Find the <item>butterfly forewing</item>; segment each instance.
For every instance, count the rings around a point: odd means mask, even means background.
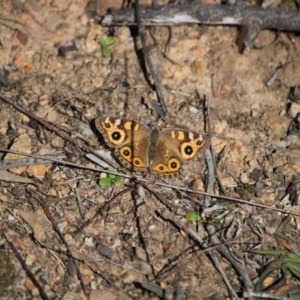
[[[96,127],[102,134],[104,138],[106,143],[111,147],[115,149],[114,153],[118,158],[123,165],[128,168],[137,171],[141,171],[147,168],[148,164],[148,150],[150,143],[150,134],[151,130],[144,123],[136,122],[131,120],[114,118],[100,117],[95,120]]]

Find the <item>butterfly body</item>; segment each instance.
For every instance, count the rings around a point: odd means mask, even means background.
[[[191,131],[178,129],[165,129],[161,130],[149,128],[145,123],[129,120],[110,117],[100,117],[95,120],[96,127],[103,136],[107,145],[115,149],[114,152],[122,164],[126,167],[139,172],[143,172],[150,166],[151,173],[168,176],[173,175],[179,172],[184,164],[195,157],[198,152],[208,144],[208,138],[200,134]]]

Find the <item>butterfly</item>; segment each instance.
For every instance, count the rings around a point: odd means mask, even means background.
[[[149,167],[151,173],[168,176],[177,174],[182,168],[185,163],[193,159],[201,149],[204,149],[209,143],[208,137],[192,131],[179,129],[165,129],[161,130],[149,128],[146,124],[132,120],[116,118],[117,117],[100,117],[95,120],[95,125],[97,129],[103,136],[105,141],[109,147],[114,148],[114,153],[125,167],[138,172],[143,172]]]

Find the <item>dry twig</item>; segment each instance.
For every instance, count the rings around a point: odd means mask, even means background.
[[[135,5],[136,20],[137,24],[138,30],[143,48],[144,53],[144,57],[146,61],[154,81],[155,89],[157,96],[162,108],[163,114],[162,118],[164,119],[169,116],[169,115],[163,96],[159,81],[154,69],[149,53],[148,48],[146,44],[146,40],[144,32],[142,27],[141,12],[139,4],[139,0],[136,0]]]
[[[4,236],[7,241],[9,246],[12,250],[28,276],[35,286],[39,291],[41,298],[45,300],[49,300],[49,299],[44,290],[37,280],[34,275],[28,267],[24,260],[20,254],[17,249],[14,245],[6,235],[4,232]]]

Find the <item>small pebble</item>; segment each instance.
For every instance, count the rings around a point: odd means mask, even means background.
[[[282,140],[281,140],[278,145],[279,148],[284,148],[282,149],[286,148],[288,143],[286,142],[288,141]]]
[[[288,117],[295,118],[300,111],[300,104],[298,104],[294,102],[292,102],[289,108],[288,113],[287,112]]]
[[[299,139],[299,135],[297,134],[290,134],[286,137],[285,141],[287,145],[289,143],[291,142]],[[282,142],[281,140],[280,143]],[[284,143],[283,144],[284,146]]]
[[[257,183],[256,181],[255,188],[258,189],[262,189],[266,186],[264,182],[262,181],[258,181]]]
[[[32,266],[36,260],[36,256],[32,254],[28,254],[25,261],[28,266]]]
[[[241,182],[245,184],[248,183],[249,183],[249,179],[246,173],[242,173],[240,177]]]
[[[104,196],[100,195],[96,197],[96,201],[99,203],[103,203],[107,200],[106,199]]]
[[[192,113],[196,114],[200,111],[198,109],[193,106],[189,106],[189,111]]]

